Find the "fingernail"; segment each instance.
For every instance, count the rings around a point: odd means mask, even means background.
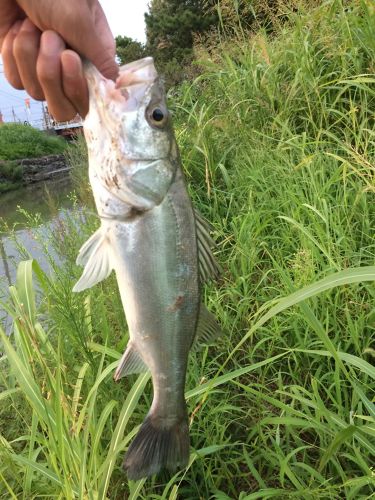
[[[47,31],[42,34],[41,41],[41,51],[44,55],[49,56],[55,56],[61,53],[61,51],[65,49],[65,45],[61,37],[56,33],[52,31]]]
[[[13,25],[11,29],[12,33],[12,34],[17,35],[22,25],[23,21],[19,20],[18,19]]]

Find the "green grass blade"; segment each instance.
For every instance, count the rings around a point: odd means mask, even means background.
[[[318,470],[321,472],[328,462],[337,451],[341,445],[352,438],[354,434],[357,430],[356,426],[350,424],[349,426],[339,431],[330,445],[322,457],[319,466]]]
[[[8,483],[0,471],[0,477],[8,492],[10,496],[13,500],[18,500],[16,495],[13,490]]]
[[[56,484],[62,488],[63,484],[57,475],[49,469],[38,462],[29,459],[21,455],[14,454],[12,457],[13,460],[18,463],[34,470],[44,476],[47,480],[52,482]]]
[[[115,429],[114,429],[107,457],[101,469],[104,472],[99,491],[100,498],[104,498],[107,494],[109,483],[118,455],[121,450],[121,446],[119,446],[127,424],[143,392],[147,382],[150,378],[150,374],[146,373],[139,376],[128,395],[124,403]]]
[[[210,381],[205,383],[198,386],[193,389],[186,392],[185,396],[187,400],[191,398],[209,391],[212,389],[224,384],[237,378],[243,375],[257,370],[262,367],[272,363],[277,360],[286,356],[289,352],[285,352],[274,356],[269,359],[241,368],[220,376],[215,377]]]
[[[31,324],[34,324],[36,315],[35,294],[32,282],[32,278],[33,260],[29,260],[20,262],[17,271],[16,287],[20,301],[24,308],[30,320]]]
[[[78,375],[76,383],[74,387],[74,390],[72,402],[72,414],[74,419],[77,414],[78,417],[78,406],[80,402],[81,396],[80,398],[82,387],[82,385],[86,374],[90,367],[89,363],[84,363],[81,368]]]
[[[315,296],[323,292],[336,287],[366,281],[375,281],[375,266],[362,267],[349,269],[335,273],[311,285],[305,287],[297,291],[282,299],[258,320],[255,323],[231,353],[228,360],[249,338],[252,334],[269,320],[281,312],[297,304]]]
[[[339,351],[336,351],[337,356],[343,361],[352,366],[358,369],[363,373],[366,374],[375,380],[375,367],[366,361],[359,357],[351,354]],[[333,355],[330,351],[318,350],[294,349],[294,351],[299,352],[303,352],[308,354],[329,357]]]
[[[12,346],[8,338],[0,327],[0,335],[6,354],[22,391],[28,399],[40,418],[45,422],[51,421],[54,429],[56,424],[55,416],[51,413],[47,415],[43,397],[37,384],[35,383],[33,375],[29,368],[22,361]]]
[[[0,394],[0,401],[4,399],[5,399],[13,394],[20,392],[20,389],[18,388],[13,388],[15,389],[10,389],[2,391]]]
[[[99,386],[113,371],[118,365],[118,361],[115,361],[106,367],[98,376],[88,394],[85,402],[80,412],[78,419],[77,418],[76,430],[77,434],[81,430],[84,422],[87,416],[87,408],[91,401],[91,399],[95,396]]]

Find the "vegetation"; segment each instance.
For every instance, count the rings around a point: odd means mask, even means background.
[[[22,176],[22,166],[16,161],[0,161],[0,193],[16,189],[21,186]]]
[[[153,56],[166,79],[168,87],[181,81],[188,76],[187,70],[193,58],[193,49],[194,35],[206,32],[217,25],[218,19],[215,7],[216,0],[154,0],[150,3],[149,12],[145,16],[147,39],[146,50],[148,54]]]
[[[66,146],[65,140],[59,138],[50,136],[39,130],[27,125],[13,124],[8,124],[0,125],[0,160],[14,160],[26,158],[35,158],[50,154],[62,153]]]
[[[81,271],[74,263],[79,247],[99,224],[92,211],[75,210],[61,218],[49,240],[39,234],[54,274],[49,278],[34,261],[21,263],[10,305],[4,305],[15,321],[12,338],[0,333],[5,354],[0,360],[0,491],[3,498],[87,498],[174,499],[178,498],[237,499],[370,499],[375,487],[375,376],[374,239],[374,108],[375,12],[372,1],[349,2],[330,1],[313,10],[291,13],[278,32],[259,31],[250,39],[239,27],[236,39],[216,38],[195,49],[206,71],[192,83],[186,83],[170,92],[177,136],[193,202],[211,222],[219,244],[217,254],[224,268],[222,281],[205,289],[206,301],[227,332],[214,346],[190,355],[186,395],[190,412],[192,452],[188,470],[133,483],[127,481],[121,469],[121,458],[150,405],[151,391],[146,375],[130,377],[115,385],[110,377],[127,341],[126,326],[114,276],[83,294],[70,292]],[[83,197],[90,197],[82,167],[86,170],[82,143],[70,152]],[[37,287],[31,283],[32,268]]]
[[[286,2],[275,0],[220,0],[216,2],[206,2],[206,11],[209,12],[217,11],[220,22],[220,31],[226,33],[230,33],[239,29],[254,32],[264,29],[269,33],[276,32],[282,28],[283,24],[288,22],[291,13],[299,13],[305,9],[309,10],[323,3],[323,0],[290,0]]]
[[[145,46],[142,43],[125,36],[117,36],[115,40],[116,42],[116,54],[119,60],[120,64],[125,64],[142,58],[146,56]]]
[[[15,124],[2,124],[0,127],[0,193],[19,188],[22,183],[22,175],[23,171],[22,166],[16,161],[25,158],[37,158],[45,155],[62,153],[67,145],[63,139],[49,136],[39,130],[27,125]]]

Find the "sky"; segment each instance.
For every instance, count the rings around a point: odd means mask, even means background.
[[[127,36],[145,43],[145,35],[144,14],[148,9],[149,0],[99,0],[102,6],[108,20],[111,29],[114,36],[120,35]],[[28,96],[25,91],[15,90],[9,85],[4,76],[3,63],[0,55],[0,111],[2,112],[4,121],[13,121],[13,114],[22,122],[31,120],[32,124],[37,126],[41,123],[42,113],[42,103],[30,99],[30,114],[28,115],[26,111],[25,100]]]

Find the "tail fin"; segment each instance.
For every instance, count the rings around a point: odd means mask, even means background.
[[[124,466],[130,480],[136,480],[159,473],[161,469],[166,468],[171,471],[187,466],[189,457],[189,433],[187,416],[167,427],[160,425],[160,419],[156,418],[150,413],[144,421],[138,433],[128,449],[124,462]]]

